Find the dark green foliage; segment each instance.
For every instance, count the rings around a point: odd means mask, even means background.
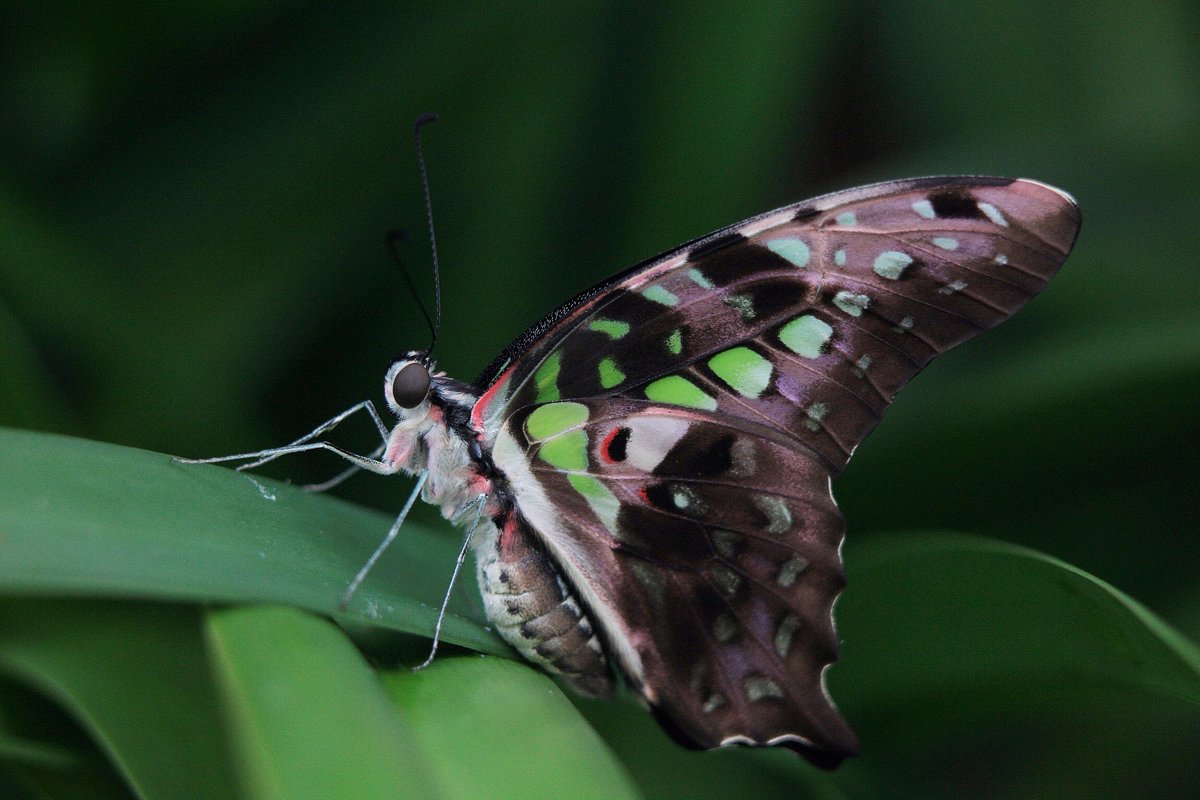
[[[241,6],[58,8],[8,3],[0,49],[0,426],[0,517],[0,796],[68,797],[274,796],[479,796],[490,777],[494,796],[1182,797],[1200,792],[1194,745],[1200,738],[1200,547],[1196,547],[1200,376],[1200,227],[1200,77],[1196,14],[1184,5],[907,4],[711,6],[680,4]],[[581,289],[649,255],[757,212],[844,186],[919,174],[978,173],[1036,177],[1073,192],[1084,210],[1083,235],[1061,275],[1013,321],[940,359],[905,390],[834,489],[847,515],[850,587],[838,608],[844,658],[830,673],[831,690],[863,740],[863,754],[832,775],[818,774],[787,752],[681,752],[632,703],[568,705],[549,681],[521,664],[452,651],[425,673],[410,675],[452,565],[456,535],[425,510],[339,622],[371,656],[366,661],[331,624],[284,606],[335,616],[338,595],[402,502],[404,482],[362,476],[337,493],[380,511],[100,442],[201,457],[280,444],[380,389],[387,362],[429,335],[383,244],[386,230],[424,226],[408,124],[428,109],[443,116],[426,134],[445,284],[441,366],[468,380],[528,324]],[[447,625],[447,641],[493,655],[507,652],[481,625],[469,579]],[[300,481],[329,477],[341,465],[319,457],[290,459],[263,472]],[[429,286],[424,236],[405,253],[419,285]],[[361,419],[337,440],[364,449],[373,435]]]

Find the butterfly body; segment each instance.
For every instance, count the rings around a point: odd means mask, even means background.
[[[1065,259],[1079,230],[1079,210],[1069,195],[1035,181],[950,176],[891,182],[835,193],[754,217],[649,260],[581,294],[526,331],[471,386],[439,373],[427,352],[411,352],[394,362],[384,381],[388,405],[398,419],[380,460],[340,453],[376,473],[427,473],[422,495],[456,523],[480,519],[473,540],[484,607],[499,633],[523,655],[587,695],[608,696],[618,675],[679,740],[702,749],[731,744],[787,746],[826,768],[857,752],[857,739],[827,693],[824,676],[840,651],[831,611],[846,582],[840,553],[845,525],[830,488],[858,444],[876,426],[897,391],[936,355],[1009,317],[1043,288]]]
[[[444,517],[455,522],[470,522],[481,502],[480,522],[472,537],[480,588],[487,614],[498,633],[526,659],[563,678],[579,693],[593,697],[610,697],[613,688],[612,671],[591,620],[538,539],[531,534],[518,511],[507,477],[496,469],[490,450],[482,446],[488,432],[473,426],[470,417],[479,395],[470,388],[437,371],[431,358],[420,352],[410,352],[388,371],[384,393],[400,420],[390,434],[383,461],[410,475],[429,470],[422,492],[422,499],[441,508]],[[395,376],[409,364],[419,364],[431,378],[421,403],[411,409],[397,404],[394,387]]]

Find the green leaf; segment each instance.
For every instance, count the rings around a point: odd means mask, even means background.
[[[4,533],[4,558],[0,559],[0,591],[15,593],[55,593],[288,604],[338,617],[337,604],[348,582],[391,524],[389,517],[290,486],[219,467],[178,463],[165,455],[73,438],[0,429],[0,528]],[[430,632],[458,550],[453,537],[435,534],[409,525],[356,596],[344,618],[423,635]],[[504,654],[510,651],[484,627],[477,601],[455,601],[445,622],[443,639],[486,652]]]
[[[344,634],[328,622],[289,608],[261,607],[217,611],[209,617],[208,637],[226,709],[232,721],[235,754],[241,770],[244,791],[249,798],[313,798],[350,797],[361,799],[441,798],[410,727],[389,701],[375,675]]]
[[[878,537],[865,546],[847,548],[851,588],[837,606],[840,631],[845,641],[842,662],[830,672],[833,692],[847,708],[877,708],[983,691],[1050,693],[1119,687],[1138,692],[1153,692],[1200,704],[1200,648],[1136,601],[1101,580],[1055,558],[1026,548],[973,536],[944,533],[910,533]]]
[[[546,675],[511,661],[479,656],[439,659],[418,674],[409,671],[388,673],[383,677],[394,699],[411,723],[432,768],[449,795],[456,798],[601,798],[630,798],[639,796],[623,769],[604,742],[582,718],[560,689]]]
[[[92,735],[133,789],[143,798],[177,798],[180,785],[189,785],[194,797],[228,798],[233,795],[233,769],[227,758],[214,687],[203,665],[205,659],[199,624],[201,616],[196,608],[164,604],[46,600],[7,600],[0,604],[0,670],[53,698]]]

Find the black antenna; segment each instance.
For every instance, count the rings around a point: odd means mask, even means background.
[[[434,285],[435,315],[432,330],[432,339],[426,353],[431,353],[440,332],[441,311],[440,270],[435,236],[428,178],[423,153],[420,129],[425,125],[438,120],[438,115],[431,113],[423,113],[414,121],[414,137],[430,236],[434,273]]]
[[[399,267],[405,283],[416,302],[432,335],[434,331],[434,324],[425,304],[421,298],[420,293],[402,256],[400,244],[410,242],[409,233],[405,230],[393,230],[388,232],[386,239],[392,253],[393,259]]]

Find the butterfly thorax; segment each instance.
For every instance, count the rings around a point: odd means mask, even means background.
[[[480,395],[473,388],[431,369],[427,398],[414,408],[403,408],[394,401],[390,376],[385,389],[390,405],[400,419],[390,434],[384,459],[410,475],[429,470],[421,498],[440,507],[445,518],[465,527],[480,519],[471,541],[477,564],[477,576],[487,616],[499,634],[525,658],[562,677],[580,694],[599,697],[612,694],[611,671],[596,629],[574,591],[520,513],[506,477],[493,462],[486,432],[474,428],[470,415]]]
[[[431,384],[426,398],[414,408],[401,408],[394,402],[390,384],[386,388],[389,404],[400,419],[390,434],[383,460],[413,476],[426,469],[429,474],[422,493],[422,499],[441,508],[444,518],[460,523],[468,514],[472,520],[481,497],[484,503],[483,516],[490,519],[498,517],[505,509],[507,493],[497,489],[495,468],[474,443],[478,440],[469,423],[469,412],[478,396],[468,386],[437,372],[431,375]]]

